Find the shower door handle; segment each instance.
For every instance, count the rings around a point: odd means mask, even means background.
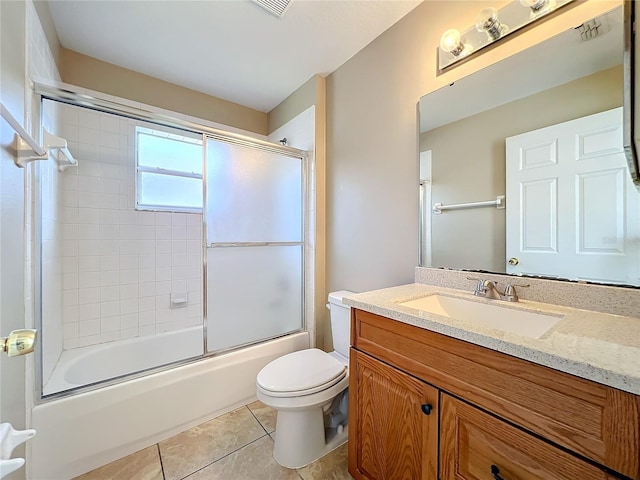
[[[37,330],[29,329],[13,330],[7,337],[0,337],[0,351],[6,352],[9,357],[29,354],[34,351],[37,334]]]

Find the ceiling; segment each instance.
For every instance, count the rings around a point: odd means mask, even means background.
[[[269,13],[250,0],[216,0],[200,1],[184,0],[126,1],[50,0],[49,5],[61,45],[68,49],[132,70],[267,113],[315,74],[326,76],[343,64],[369,43],[419,4],[422,0],[293,0],[282,18]]]

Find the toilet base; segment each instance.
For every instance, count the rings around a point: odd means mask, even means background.
[[[348,425],[325,428],[324,416],[322,406],[308,410],[278,411],[277,416],[273,455],[277,463],[287,468],[299,468],[310,464],[346,442],[348,437]]]

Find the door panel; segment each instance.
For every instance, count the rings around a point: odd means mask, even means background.
[[[640,285],[640,241],[640,193],[634,187],[629,177],[622,145],[622,110],[619,108],[511,137],[506,139],[507,209],[507,247],[506,258],[518,257],[518,265],[507,265],[507,272],[514,274],[542,274],[572,279]]]

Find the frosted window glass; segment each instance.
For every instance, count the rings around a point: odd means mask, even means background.
[[[146,206],[172,206],[188,208],[202,208],[202,180],[197,178],[182,177],[142,172],[139,175],[139,204]]]
[[[201,144],[182,141],[171,138],[142,133],[138,133],[137,141],[138,157],[138,164],[142,166],[154,167],[191,173],[202,174],[203,169],[202,164],[202,148]]]
[[[217,351],[282,335],[302,328],[302,290],[303,286],[302,263],[302,245],[290,246],[220,247],[209,248],[207,252],[207,331],[209,351]]]
[[[301,159],[208,139],[206,147],[207,217],[207,243],[224,242],[302,242],[302,163]]]

